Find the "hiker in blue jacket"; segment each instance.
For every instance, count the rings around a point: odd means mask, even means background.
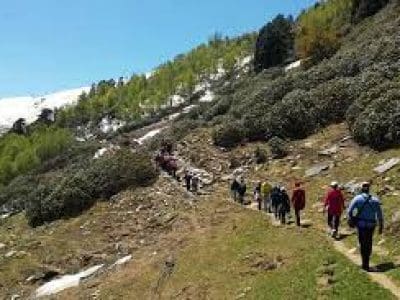
[[[379,230],[379,234],[383,234],[383,215],[380,202],[378,198],[370,194],[370,183],[365,181],[362,185],[361,194],[357,195],[352,201],[348,210],[349,226],[357,228],[362,260],[362,270],[370,271],[369,263],[372,252],[373,236],[375,228],[378,222]]]

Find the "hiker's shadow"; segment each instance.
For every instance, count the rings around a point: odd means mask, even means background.
[[[384,262],[386,263],[382,263],[375,266],[374,271],[375,272],[379,273],[383,273],[399,268],[400,266],[399,264],[396,264],[392,262]]]
[[[352,233],[340,233],[338,237],[336,237],[337,242],[338,241],[341,241],[354,234]]]

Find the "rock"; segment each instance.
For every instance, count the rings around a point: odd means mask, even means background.
[[[386,242],[385,239],[381,239],[377,244],[379,246],[381,246]]]
[[[400,211],[398,211],[393,214],[391,222],[394,223],[399,223],[400,221]]]
[[[323,150],[317,153],[321,156],[331,156],[337,153],[338,153],[339,149],[340,148],[336,145],[333,146],[327,149]]]
[[[361,183],[357,183],[356,180],[353,180],[343,185],[343,188],[347,191],[352,194],[356,194],[360,189],[361,187]]]
[[[12,295],[10,299],[13,300],[21,299],[21,296],[17,294],[13,295]]]
[[[1,243],[0,244],[0,250],[5,248],[7,246],[5,244]]]
[[[392,158],[387,161],[381,161],[379,165],[374,169],[374,171],[380,174],[383,174],[390,170],[394,167],[400,163],[400,158]]]
[[[17,251],[13,250],[10,251],[5,254],[6,259],[7,258],[10,258],[17,254]]]
[[[330,168],[330,164],[322,163],[324,164],[318,164],[310,168],[311,169],[306,170],[306,177],[313,177],[318,175],[322,172],[328,170]]]
[[[358,248],[356,247],[353,248],[348,251],[348,253],[353,254],[355,254],[357,252]]]

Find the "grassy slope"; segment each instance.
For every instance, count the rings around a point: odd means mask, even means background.
[[[315,216],[317,223],[313,227],[299,231],[295,227],[282,228],[271,226],[267,217],[254,212],[245,210],[227,201],[225,185],[218,185],[212,194],[201,198],[199,204],[191,208],[185,204],[185,195],[162,178],[155,187],[122,194],[123,204],[111,207],[105,204],[100,204],[79,218],[58,222],[46,228],[28,229],[22,216],[13,217],[0,227],[0,234],[8,249],[29,252],[20,258],[2,259],[0,270],[1,293],[8,296],[24,287],[27,296],[35,286],[26,286],[24,280],[44,263],[59,267],[68,272],[74,272],[83,267],[78,260],[86,253],[108,254],[105,258],[90,260],[89,266],[104,261],[113,262],[117,258],[115,244],[119,242],[133,244],[126,252],[134,255],[133,262],[118,270],[90,280],[79,289],[67,291],[61,295],[60,299],[86,299],[98,290],[100,299],[153,299],[159,296],[163,299],[233,299],[245,293],[245,299],[392,299],[390,293],[369,281],[366,275],[333,250],[322,231],[324,219],[315,213],[310,203],[307,217]],[[362,173],[367,177],[366,171],[383,157],[389,157],[396,154],[396,150],[380,154],[372,154],[367,150],[352,146],[344,151],[343,157],[353,156],[354,161],[335,168],[330,172],[307,182],[309,202],[317,201],[323,187],[334,177],[344,181]],[[304,168],[317,160],[316,152],[319,147],[323,148],[346,134],[345,126],[334,126],[306,140],[295,143],[292,149],[293,155],[302,155],[298,164]],[[177,214],[176,222],[160,229],[138,219],[139,214],[129,215],[128,210],[135,210],[139,203],[158,202],[166,198],[170,203],[167,212]],[[286,159],[275,161],[249,172],[249,180],[264,178],[285,182],[299,178],[304,171],[291,170],[292,163]],[[196,131],[193,137],[188,137],[187,153],[199,148],[201,157],[217,158],[224,165],[223,157],[234,156],[243,157],[254,150],[255,144],[237,149],[227,156],[203,141],[209,140],[209,131]],[[165,261],[170,257],[175,258],[175,268],[171,275],[160,281]],[[282,260],[283,264],[275,270],[262,270],[254,265]],[[303,148],[300,143],[315,142],[314,150]],[[84,236],[81,226],[87,227],[91,233]],[[206,163],[206,168],[215,167],[215,163]],[[149,216],[144,208],[142,220]],[[164,194],[160,196],[154,193],[161,190]],[[155,206],[153,211],[159,211],[161,207]],[[149,242],[141,244],[142,238]],[[397,270],[391,272],[396,277]]]
[[[319,298],[334,299],[374,299],[391,299],[391,295],[386,291],[371,283],[364,274],[340,255],[336,254],[324,237],[311,230],[297,230],[297,228],[278,228],[271,225],[266,217],[255,212],[245,211],[233,204],[226,202],[225,195],[217,193],[201,204],[192,217],[195,221],[196,226],[185,235],[185,242],[178,245],[171,244],[155,257],[139,258],[118,273],[102,279],[96,289],[100,290],[100,299],[154,299],[158,297],[165,299],[234,299],[244,293],[246,299],[315,299]],[[163,270],[163,258],[171,254],[175,257],[176,267],[170,276],[161,281],[160,288],[156,288]],[[283,264],[275,270],[266,271],[253,266],[258,263],[275,261],[282,260]],[[65,299],[89,295],[85,288],[74,293],[65,293]],[[325,273],[334,273],[328,284]]]

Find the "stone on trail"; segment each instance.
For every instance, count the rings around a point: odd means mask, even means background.
[[[0,250],[6,247],[6,245],[2,243],[0,243]]]
[[[306,177],[313,177],[318,175],[322,172],[328,170],[330,168],[330,164],[324,163],[322,164],[318,164],[312,167],[307,170],[306,171]]]
[[[400,158],[392,158],[386,161],[382,161],[374,170],[376,172],[380,174],[383,174],[390,170],[394,167],[400,163]]]
[[[339,149],[340,148],[336,145],[333,146],[329,148],[318,152],[319,155],[322,156],[331,156],[337,153],[338,153]]]

